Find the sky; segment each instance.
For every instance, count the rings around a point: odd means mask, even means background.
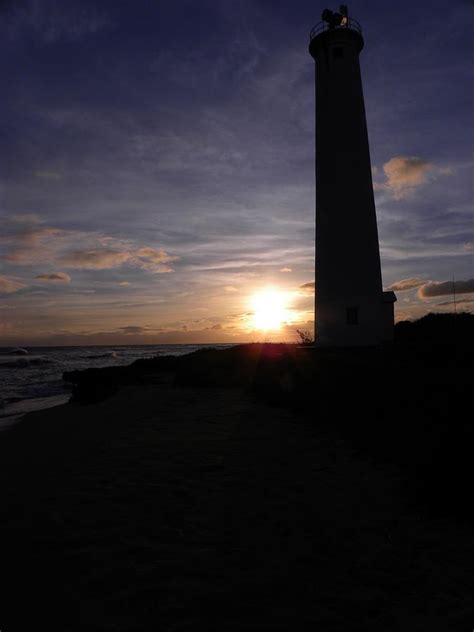
[[[152,0],[0,0],[0,70],[2,76],[0,166],[0,345],[137,344],[297,340],[297,329],[311,332],[313,325],[315,188],[314,175],[314,62],[308,52],[309,32],[327,5],[305,0]],[[472,151],[474,1],[466,0],[384,3],[360,0],[349,5],[349,14],[361,23],[365,42],[361,63],[376,202],[384,288],[397,291],[396,319],[415,319],[431,311],[453,311],[453,278],[458,310],[474,310]],[[255,321],[256,301],[271,287],[285,316],[273,331]]]

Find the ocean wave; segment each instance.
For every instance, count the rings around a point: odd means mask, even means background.
[[[7,426],[9,421],[16,421],[22,416],[28,413],[49,408],[67,403],[70,398],[70,393],[63,393],[63,394],[51,396],[31,398],[8,402],[0,414],[0,430]]]
[[[27,356],[29,357],[22,356],[14,359],[10,356],[0,357],[0,369],[13,368],[28,368],[32,366],[44,365],[49,364],[53,364],[54,360],[45,357],[39,356]]]
[[[96,354],[85,355],[77,356],[79,359],[88,359],[86,360],[98,359],[109,358],[118,359],[118,355],[116,351],[111,352]]]

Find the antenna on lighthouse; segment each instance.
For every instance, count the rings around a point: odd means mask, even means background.
[[[334,12],[328,9],[324,9],[322,13],[322,20],[328,24],[330,29],[334,29],[339,26],[346,25],[347,21],[347,7],[341,4],[341,8],[345,10],[346,14]]]
[[[341,24],[341,26],[347,26],[348,24],[348,9],[347,5],[340,5],[339,11],[342,17]]]

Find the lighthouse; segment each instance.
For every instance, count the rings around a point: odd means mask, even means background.
[[[317,346],[374,346],[391,340],[393,336],[395,293],[383,291],[376,215],[365,110],[359,59],[364,43],[360,24],[348,16],[347,6],[341,6],[339,12],[323,10],[322,21],[311,30],[309,52],[315,61],[316,79],[316,251],[315,274],[315,340]]]

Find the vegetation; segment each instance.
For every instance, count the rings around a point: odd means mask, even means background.
[[[304,330],[300,330],[298,329],[296,330],[299,336],[300,336],[301,344],[307,345],[311,345],[315,342],[309,331]]]

